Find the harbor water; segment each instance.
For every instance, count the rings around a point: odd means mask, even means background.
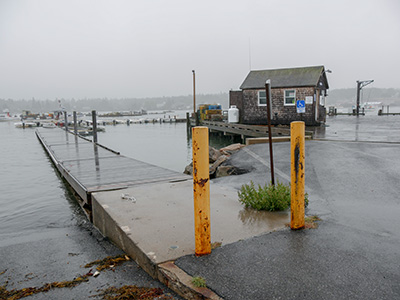
[[[0,246],[20,242],[36,233],[50,231],[55,228],[74,226],[81,216],[80,209],[67,189],[38,141],[33,128],[21,129],[15,128],[14,122],[0,122],[0,135],[2,140],[0,150],[1,165],[0,180]]]

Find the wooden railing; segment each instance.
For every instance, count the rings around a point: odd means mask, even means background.
[[[263,137],[268,136],[268,127],[263,125],[250,125],[238,124],[219,122],[205,121],[201,121],[201,126],[207,126],[211,130],[220,131],[228,133],[235,134],[252,137]],[[272,136],[290,136],[290,128],[272,127]],[[312,131],[306,131],[306,135],[312,136]]]

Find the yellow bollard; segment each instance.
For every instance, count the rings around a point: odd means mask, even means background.
[[[198,256],[209,254],[211,253],[210,214],[210,200],[209,177],[209,150],[208,127],[193,127],[192,132],[193,160],[193,177],[194,199],[195,243],[195,254]]]
[[[305,123],[300,121],[291,123],[291,224],[290,222],[291,229],[295,230],[304,228],[305,224],[305,212],[304,199],[305,177],[305,168],[304,161],[305,155],[304,151],[305,147]]]

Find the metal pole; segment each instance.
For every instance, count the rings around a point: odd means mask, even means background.
[[[193,160],[193,180],[194,202],[195,240],[195,253],[197,256],[211,254],[210,202],[209,157],[209,144],[208,127],[192,127],[192,134]]]
[[[267,111],[268,128],[269,144],[270,161],[271,177],[271,183],[274,187],[275,184],[274,175],[273,152],[272,141],[271,120],[271,116],[272,110],[271,105],[272,107],[271,96],[271,84],[270,80],[267,80],[265,86],[266,93]]]
[[[73,115],[74,127],[74,131],[75,135],[76,135],[78,131],[77,126],[77,115],[76,111],[73,111]]]
[[[96,143],[97,143],[97,128],[96,111],[94,110],[92,110],[92,121],[93,137],[93,142]]]
[[[305,224],[305,211],[304,200],[305,195],[304,191],[305,187],[305,166],[304,162],[305,156],[305,122],[297,121],[291,123],[290,127],[291,129],[291,221],[290,225],[291,229],[295,230],[304,228]]]
[[[360,81],[357,81],[357,96],[356,111],[356,115],[359,116],[360,101],[360,97],[361,83]]]
[[[196,111],[196,99],[195,84],[195,70],[192,70],[193,76],[193,112],[195,115]]]
[[[64,122],[65,130],[68,131],[68,124],[67,115],[67,111],[64,111]]]

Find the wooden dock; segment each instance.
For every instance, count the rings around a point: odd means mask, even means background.
[[[210,130],[210,132],[221,132],[225,135],[229,134],[234,135],[240,135],[243,141],[248,137],[252,138],[263,137],[268,137],[268,127],[264,125],[249,125],[232,123],[220,122],[205,121],[201,121],[200,125],[208,127]],[[290,127],[272,127],[272,136],[276,137],[283,136],[290,137]],[[312,131],[306,131],[306,136],[312,137]]]
[[[189,179],[188,175],[156,166],[121,155],[119,153],[101,145],[62,129],[45,129],[41,128],[36,130],[36,134],[55,166],[62,176],[70,185],[79,196],[80,204],[91,221],[92,220],[91,211],[91,194],[95,192],[123,189],[131,186],[157,182],[171,182]]]

